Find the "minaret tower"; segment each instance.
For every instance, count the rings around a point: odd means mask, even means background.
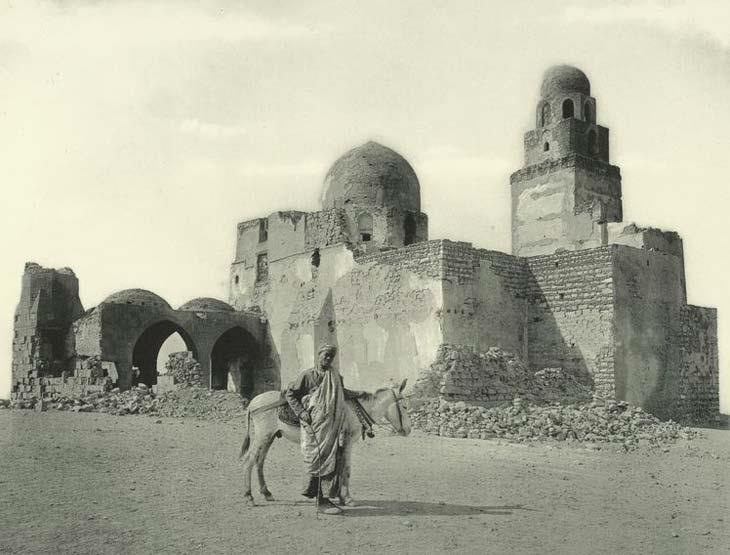
[[[607,237],[606,223],[622,221],[621,182],[620,169],[609,164],[609,129],[596,124],[597,118],[596,100],[591,95],[590,82],[582,71],[574,67],[562,65],[549,68],[543,79],[536,111],[536,128],[524,134],[525,166],[511,176],[512,200],[512,253],[521,256],[551,254],[558,250],[574,250],[606,244]]]

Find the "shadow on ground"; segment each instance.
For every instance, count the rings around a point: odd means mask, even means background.
[[[480,506],[457,505],[444,503],[435,503],[393,500],[358,500],[356,507],[344,507],[346,516],[356,517],[381,516],[464,516],[487,514],[492,515],[511,515],[516,510],[529,510],[520,505]]]

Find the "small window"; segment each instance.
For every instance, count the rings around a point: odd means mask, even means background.
[[[268,219],[260,219],[259,222],[259,243],[264,242],[268,240]]]
[[[240,279],[238,275],[235,275],[234,280],[234,282],[237,286],[239,283]]]
[[[370,242],[372,238],[373,228],[373,220],[372,216],[368,213],[362,213],[358,218],[358,232],[361,242]]]
[[[321,258],[319,249],[315,248],[310,260],[311,260],[311,265],[317,269],[320,265]]]
[[[570,99],[565,99],[562,105],[562,113],[563,119],[574,118],[574,102]]]
[[[259,282],[264,281],[268,279],[268,257],[267,253],[262,253],[257,256],[257,263],[256,270],[257,268],[256,281]]]
[[[547,152],[550,148],[549,142],[545,142],[543,146],[543,150]]]

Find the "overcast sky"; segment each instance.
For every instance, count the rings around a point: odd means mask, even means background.
[[[411,162],[421,181],[423,210],[429,215],[431,237],[456,239],[509,252],[509,174],[523,166],[522,136],[532,126],[542,72],[553,63],[572,63],[588,73],[600,124],[610,128],[612,162],[622,170],[625,220],[678,231],[685,242],[689,302],[720,309],[721,369],[730,357],[730,301],[728,247],[722,225],[730,205],[730,3],[725,0],[698,2],[397,2],[151,1],[41,2],[0,0],[0,175],[3,203],[0,236],[4,244],[0,291],[0,349],[7,363],[0,365],[0,396],[9,391],[12,321],[25,261],[73,268],[80,280],[82,302],[89,309],[115,290],[138,286],[159,293],[175,307],[197,295],[226,298],[228,267],[233,257],[236,222],[281,209],[316,210],[326,169],[343,151],[373,138],[397,150]],[[730,412],[730,375],[722,378],[723,406]]]

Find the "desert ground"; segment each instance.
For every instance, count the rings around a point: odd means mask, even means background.
[[[299,497],[300,470],[298,446],[277,439],[266,466],[269,486],[277,500],[268,504],[258,495],[255,508],[243,505],[239,451],[242,421],[217,422],[190,418],[118,417],[104,414],[0,410],[0,553],[448,553],[673,554],[730,553],[730,431],[704,429],[701,438],[664,447],[643,446],[626,453],[623,449],[560,443],[512,444],[494,440],[450,439],[428,436],[416,430],[407,438],[381,433],[354,448],[352,489],[359,505],[340,516],[315,515],[314,504]]]

